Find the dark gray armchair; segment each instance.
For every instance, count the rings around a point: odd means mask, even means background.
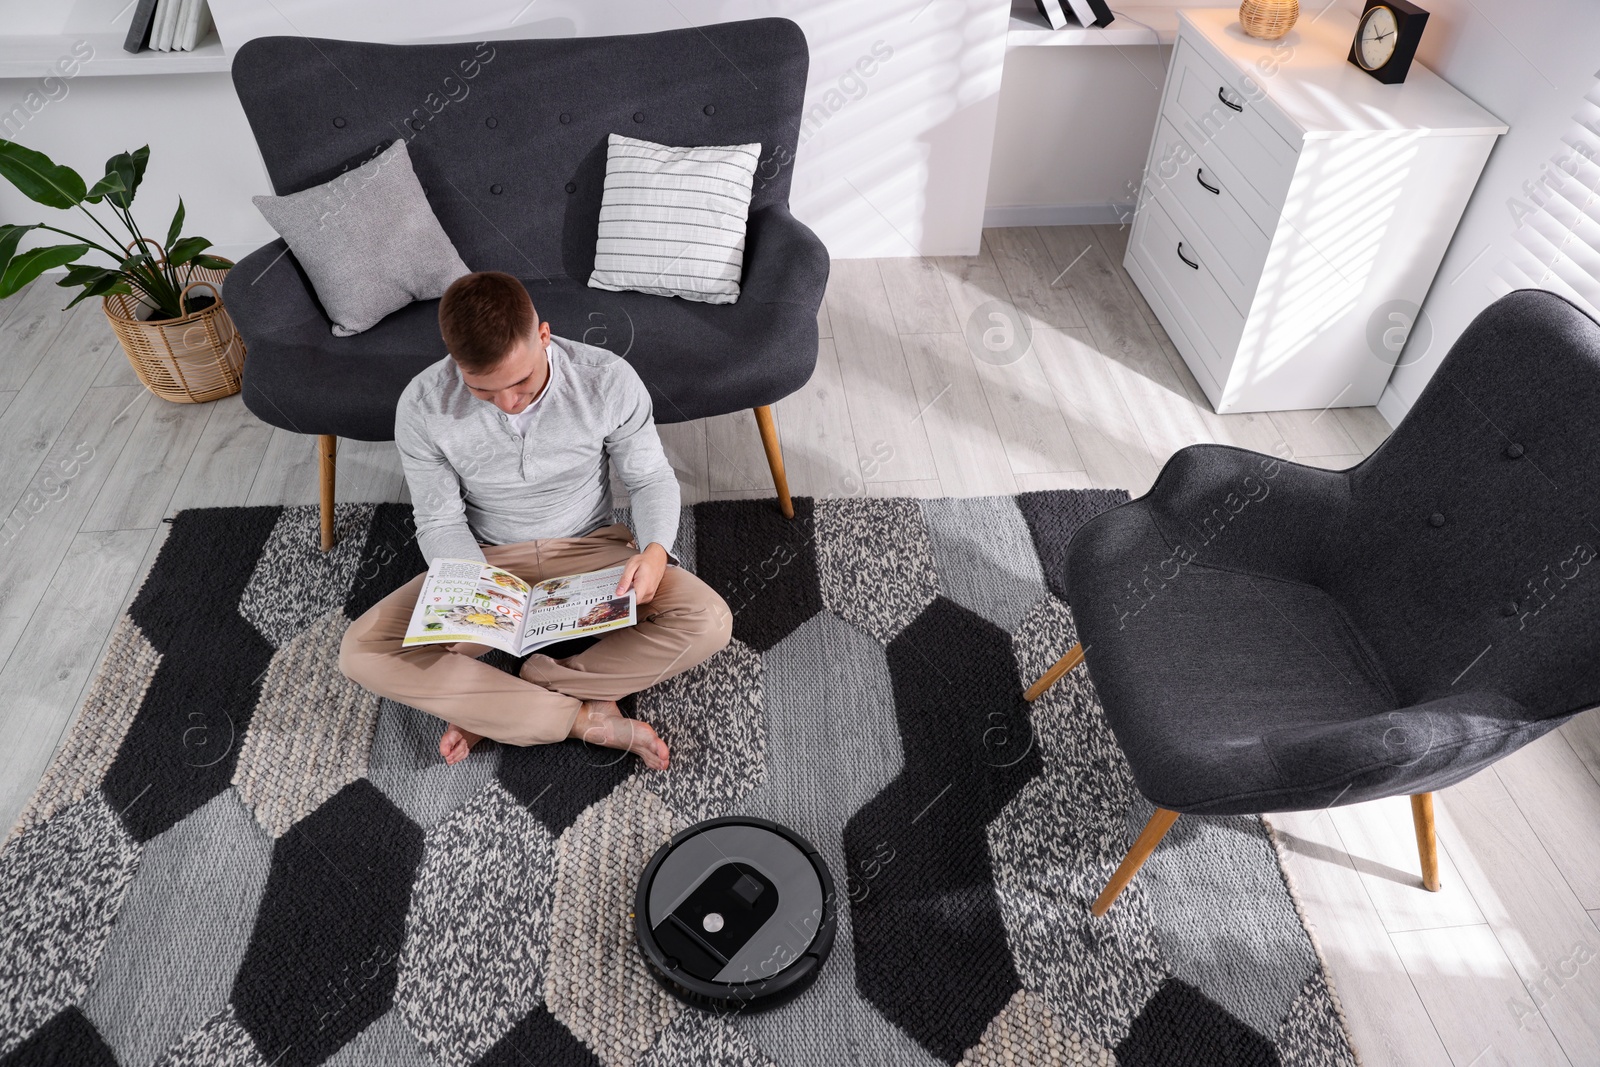
[[[1426,888],[1438,889],[1431,797],[1600,701],[1600,325],[1556,295],[1529,289],[1498,299],[1463,332],[1411,412],[1377,451],[1349,471],[1327,472],[1228,447],[1199,445],[1174,454],[1148,495],[1091,519],[1071,541],[1064,577],[1080,643],[1025,694],[1031,701],[1084,659],[1140,791],[1158,808],[1093,908],[1102,915],[1180,813],[1235,814],[1312,809],[1410,793]]]
[[[289,37],[257,38],[239,48],[232,67],[234,83],[278,195],[326,182],[402,136],[434,212],[471,270],[506,270],[525,281],[538,311],[557,334],[609,348],[634,365],[652,394],[656,419],[667,424],[753,407],[784,512],[793,515],[770,405],[805,384],[816,365],[817,315],[829,270],[827,250],[786,207],[809,63],[806,39],[793,21],[770,18],[632,36],[431,45],[387,45]],[[445,354],[437,323],[437,301],[417,302],[355,337],[336,338],[302,270],[280,239],[241,260],[225,285],[225,301],[250,349],[242,386],[245,405],[266,423],[320,437],[324,547],[331,546],[335,439],[391,440],[397,397],[413,375]],[[590,288],[608,136],[615,132],[677,146],[760,142],[763,147],[750,210],[740,299],[730,306]]]

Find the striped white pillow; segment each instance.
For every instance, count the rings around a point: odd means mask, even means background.
[[[612,133],[609,138],[606,176],[599,220],[595,267],[587,285],[611,291],[628,290],[717,304],[733,303],[738,299],[748,211],[761,143],[729,146],[669,147]]]

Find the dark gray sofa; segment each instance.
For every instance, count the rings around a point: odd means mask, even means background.
[[[805,384],[815,367],[818,335],[816,317],[828,274],[828,253],[816,235],[790,215],[787,203],[808,67],[806,38],[791,20],[770,18],[632,36],[429,45],[387,45],[292,37],[257,38],[239,48],[232,76],[277,194],[289,194],[327,181],[368,159],[374,150],[403,136],[430,203],[469,269],[507,271],[522,279],[553,333],[611,348],[635,366],[652,394],[657,422],[670,423],[755,408],[783,509],[792,514],[769,405]],[[392,440],[396,399],[412,376],[444,355],[435,301],[413,303],[357,337],[335,338],[305,275],[280,239],[243,259],[225,284],[224,299],[249,348],[242,389],[246,407],[269,424],[323,438],[324,545],[331,545],[333,442],[337,438]],[[761,143],[739,300],[728,306],[590,289],[608,134],[614,132],[673,145]]]

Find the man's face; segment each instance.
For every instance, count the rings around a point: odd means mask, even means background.
[[[476,398],[492,403],[507,414],[519,414],[539,394],[548,379],[548,363],[547,348],[551,332],[548,322],[541,322],[536,332],[529,338],[519,339],[494,366],[484,371],[472,372],[457,364],[463,380]]]

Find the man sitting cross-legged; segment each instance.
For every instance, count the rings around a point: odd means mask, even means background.
[[[488,647],[467,642],[402,650],[401,644],[424,577],[420,575],[379,602],[347,628],[339,663],[345,675],[375,693],[427,711],[448,723],[439,750],[448,763],[459,762],[482,736],[515,745],[551,743],[570,737],[636,753],[650,768],[665,769],[670,750],[649,725],[622,716],[615,701],[699,664],[728,644],[732,617],[725,602],[700,579],[668,563],[681,508],[677,481],[656,434],[649,395],[633,367],[609,351],[551,336],[549,324],[539,321],[525,287],[508,273],[482,272],[462,276],[446,290],[438,312],[449,355],[418,374],[405,389],[397,407],[396,438],[413,504],[418,543],[424,558],[484,559],[530,582],[626,564],[617,593],[633,588],[639,608],[637,625],[608,633],[577,655],[556,660],[535,652],[514,677],[476,658]],[[612,524],[611,464],[629,491],[636,538],[625,525]]]

